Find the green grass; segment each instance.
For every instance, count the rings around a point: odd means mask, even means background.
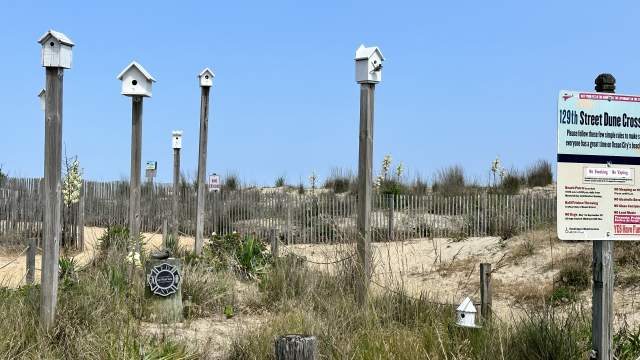
[[[354,271],[349,271],[348,264],[331,275],[306,268],[302,260],[292,256],[277,262],[264,279],[261,287],[264,306],[275,315],[259,328],[250,331],[234,340],[229,359],[273,359],[273,339],[280,335],[292,333],[312,334],[318,338],[321,358],[338,359],[508,359],[513,360],[546,359],[586,359],[590,334],[588,315],[578,308],[570,308],[561,314],[549,306],[527,315],[521,321],[488,323],[481,329],[464,329],[454,325],[455,314],[453,306],[434,304],[427,294],[412,297],[400,286],[381,292],[374,292],[365,306],[356,303],[351,285]]]

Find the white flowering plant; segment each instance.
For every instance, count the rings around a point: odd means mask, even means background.
[[[80,168],[80,164],[77,158],[74,158],[70,165],[67,160],[67,172],[64,179],[62,188],[63,200],[65,205],[69,206],[78,202],[79,202],[81,189],[82,189],[82,171]]]

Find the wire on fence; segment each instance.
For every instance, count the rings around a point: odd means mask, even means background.
[[[25,247],[23,251],[15,258],[7,263],[1,266],[0,265],[0,270],[4,269],[4,268],[13,263],[19,258],[27,251],[29,247]]]

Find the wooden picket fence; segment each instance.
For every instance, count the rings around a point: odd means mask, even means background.
[[[556,220],[556,200],[554,195],[505,195],[480,192],[455,196],[445,196],[440,194],[391,196],[375,194],[372,209],[372,237],[373,241],[402,240],[424,237],[466,237],[500,235],[505,232],[521,232]],[[303,194],[274,190],[245,189],[237,191],[207,193],[205,207],[205,232],[223,234],[235,231],[266,236],[274,229],[285,243],[323,243],[352,242],[356,235],[357,196],[348,194],[335,194],[317,190]],[[0,190],[0,234],[15,232],[36,236],[40,234],[42,215],[40,179],[9,179]],[[82,217],[86,226],[106,227],[113,224],[128,225],[129,186],[127,182],[102,182],[84,181],[82,200],[68,220],[77,225]],[[141,229],[146,232],[159,232],[165,219],[172,223],[171,205],[172,185],[145,183],[142,188],[141,206],[142,216]],[[178,217],[179,231],[191,235],[195,233],[196,192],[193,184],[183,184],[181,188]]]

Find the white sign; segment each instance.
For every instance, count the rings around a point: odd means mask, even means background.
[[[558,98],[557,217],[557,234],[561,240],[640,240],[640,184],[636,183],[636,173],[640,173],[640,96],[570,91],[561,91]]]
[[[216,174],[212,174],[210,175],[209,176],[208,183],[208,187],[210,192],[216,192],[220,191],[221,184],[220,183],[220,177]]]

